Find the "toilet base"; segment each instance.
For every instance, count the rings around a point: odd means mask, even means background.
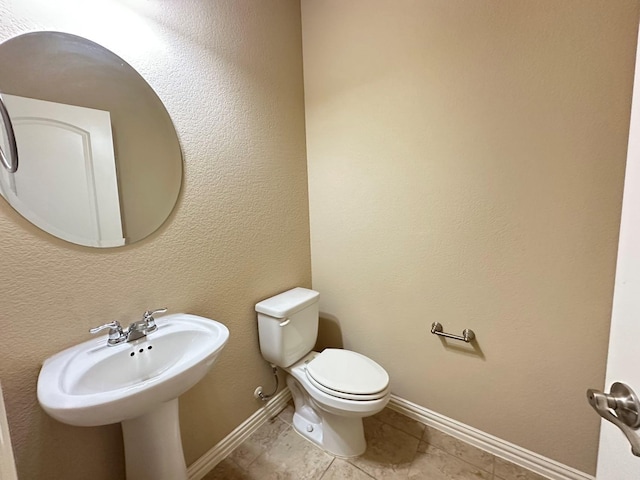
[[[293,397],[295,408],[293,423],[295,430],[300,434],[332,455],[347,458],[359,456],[365,452],[366,448],[362,418],[358,416],[348,416],[336,415],[320,409],[292,376],[288,375],[287,382]]]

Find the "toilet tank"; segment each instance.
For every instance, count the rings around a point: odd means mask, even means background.
[[[259,302],[255,307],[258,319],[259,339],[261,352],[264,359],[271,363],[283,368],[291,365],[311,351],[315,344],[317,338],[319,309],[319,293],[309,289],[298,287]]]

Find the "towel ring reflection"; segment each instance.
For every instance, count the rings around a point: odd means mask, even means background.
[[[8,172],[15,173],[18,168],[18,156],[16,140],[12,123],[9,115],[1,96],[0,94],[0,116],[6,132],[9,144],[9,159],[6,155],[1,146],[0,147],[0,162]]]

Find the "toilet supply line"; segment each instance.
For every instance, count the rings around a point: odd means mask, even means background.
[[[264,402],[268,401],[270,399],[275,395],[278,390],[279,383],[278,372],[277,367],[273,364],[270,363],[275,380],[275,386],[273,392],[270,394],[263,394],[263,386],[258,386],[254,392],[254,396],[256,399],[259,398]]]

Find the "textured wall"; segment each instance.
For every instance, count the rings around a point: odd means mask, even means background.
[[[342,337],[343,346],[368,354],[389,369],[394,393],[421,405],[586,472],[594,473],[599,419],[585,401],[585,388],[603,386],[629,117],[639,2],[439,0],[390,2],[385,0],[302,0],[302,11],[313,280],[332,337]],[[476,331],[478,343],[471,348],[457,342],[443,342],[428,332],[435,319],[455,334],[468,327]]]
[[[110,480],[124,477],[120,427],[82,428],[66,426],[47,417],[37,405],[35,389],[40,363],[55,352],[89,338],[89,327],[116,319],[126,324],[151,307],[168,306],[172,312],[188,312],[215,318],[230,327],[231,339],[211,373],[181,399],[181,417],[186,459],[190,464],[262,405],[251,397],[255,386],[271,382],[270,370],[260,357],[253,305],[259,300],[293,286],[310,284],[310,270],[299,3],[295,1],[230,0],[226,1],[193,0],[140,2],[63,0],[56,2],[29,0],[0,0],[0,41],[29,30],[51,29],[82,35],[109,48],[139,71],[162,98],[175,124],[184,151],[185,173],[180,201],[168,222],[149,238],[131,246],[110,250],[84,248],[62,242],[34,228],[0,200],[0,246],[2,295],[0,369],[20,478],[33,480],[54,478]]]

